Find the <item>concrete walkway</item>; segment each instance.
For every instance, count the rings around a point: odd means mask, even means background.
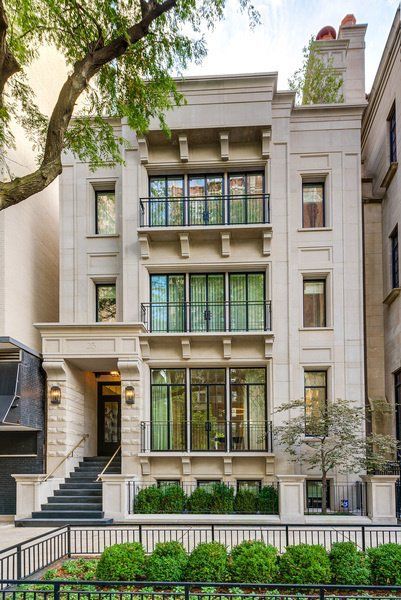
[[[12,524],[0,524],[0,551],[5,548],[30,539],[39,535],[46,533],[50,531],[55,528],[20,527],[16,527]]]

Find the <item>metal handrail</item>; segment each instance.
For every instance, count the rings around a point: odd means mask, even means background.
[[[47,474],[45,478],[44,479],[39,482],[41,483],[46,482],[59,468],[73,453],[80,445],[83,441],[89,437],[89,433],[85,433],[82,437],[72,449],[68,452],[51,472],[51,473]]]
[[[97,483],[101,478],[112,462],[117,454],[121,449],[121,444],[114,453],[101,472],[98,476],[96,480]]]

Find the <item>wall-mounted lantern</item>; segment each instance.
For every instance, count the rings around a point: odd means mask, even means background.
[[[125,389],[125,398],[126,404],[131,405],[135,404],[135,390],[133,386],[126,386]]]
[[[58,386],[52,386],[50,389],[50,401],[52,404],[59,405],[61,402],[61,388]]]

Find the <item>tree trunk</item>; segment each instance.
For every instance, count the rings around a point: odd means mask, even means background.
[[[323,470],[322,477],[322,514],[326,515],[327,513],[327,472]]]

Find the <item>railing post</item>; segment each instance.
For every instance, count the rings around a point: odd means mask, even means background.
[[[286,547],[290,546],[289,545],[289,526],[287,525],[285,525],[285,533],[286,543]]]
[[[68,558],[71,558],[71,527],[68,523],[67,528],[67,554]]]
[[[321,586],[319,589],[319,598],[320,600],[324,600],[325,596],[325,588]]]
[[[16,563],[17,577],[15,577],[19,580],[22,579],[22,544],[18,544],[16,548],[16,553],[17,565]]]
[[[363,525],[361,526],[362,542],[362,551],[365,552],[366,548],[366,543],[365,526]]]
[[[60,583],[58,582],[54,582],[54,600],[60,600]]]
[[[190,592],[189,585],[188,583],[185,583],[185,591],[184,589],[185,600],[189,600],[190,596]]]
[[[139,524],[139,542],[142,544],[143,539],[142,524]]]
[[[214,543],[215,539],[215,528],[214,524],[211,524],[211,530],[212,540]]]

